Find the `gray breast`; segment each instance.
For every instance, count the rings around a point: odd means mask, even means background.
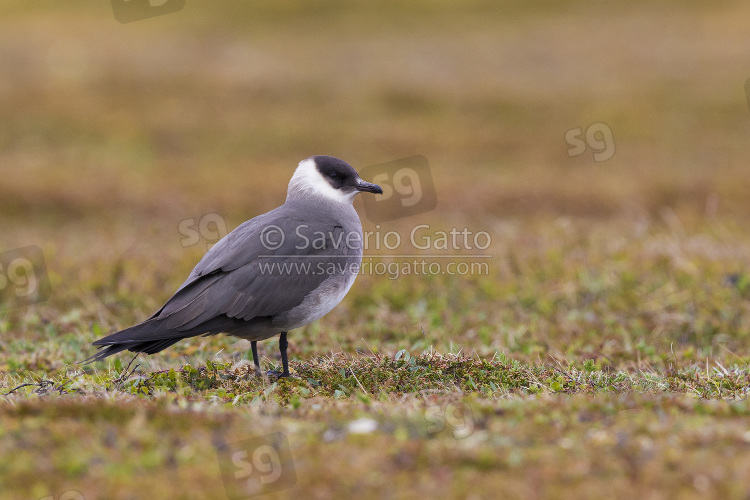
[[[317,288],[309,293],[299,305],[274,317],[272,321],[273,326],[285,331],[300,327],[319,319],[329,312],[343,300],[353,284],[361,266],[363,245],[361,223],[352,206],[337,210],[338,206],[334,208],[335,219],[339,221],[339,228],[345,236],[355,234],[357,238],[351,238],[330,242],[334,246],[327,255],[312,259],[310,272],[317,275],[323,274],[327,277]]]
[[[258,268],[252,270],[257,274],[260,269],[260,262],[276,265],[274,275],[256,276],[253,284],[257,286],[259,277],[265,286],[253,293],[253,311],[260,311],[260,304],[268,304],[269,313],[243,318],[248,322],[229,333],[250,340],[263,340],[279,333],[301,327],[320,318],[329,312],[344,298],[356,279],[362,259],[362,249],[363,245],[361,224],[353,207],[319,206],[311,207],[299,204],[285,206],[284,213],[265,223],[282,226],[286,235],[283,246],[274,251],[264,250],[257,263]],[[276,304],[289,304],[283,308],[275,307]],[[242,293],[242,285],[234,287]]]
[[[347,273],[332,276],[324,281],[318,289],[308,295],[301,304],[285,313],[279,315],[273,319],[272,324],[282,331],[298,328],[321,318],[341,302],[353,284],[356,278],[356,273]]]

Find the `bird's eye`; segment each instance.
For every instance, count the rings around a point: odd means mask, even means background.
[[[328,175],[329,177],[333,179],[337,179],[339,176],[337,172],[330,172]]]

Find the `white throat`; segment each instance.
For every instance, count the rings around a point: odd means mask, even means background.
[[[359,192],[355,190],[349,193],[345,193],[332,187],[317,169],[314,159],[309,158],[300,162],[291,179],[288,188],[287,197],[287,201],[294,199],[305,199],[318,198],[344,204],[351,205],[355,197]]]

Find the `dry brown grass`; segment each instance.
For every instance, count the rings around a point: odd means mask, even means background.
[[[215,497],[223,490],[214,449],[219,428],[228,442],[281,430],[290,440],[298,482],[280,496],[437,497],[622,498],[744,498],[747,493],[747,364],[750,357],[749,264],[750,112],[744,91],[750,3],[740,1],[647,3],[434,1],[334,2],[314,6],[296,2],[191,2],[180,13],[126,25],[115,23],[108,3],[5,0],[0,10],[0,252],[35,244],[44,250],[53,290],[47,302],[0,311],[0,391],[42,379],[67,384],[60,391],[23,387],[0,403],[0,498],[39,498],[77,488],[88,498]],[[222,215],[230,228],[283,202],[288,178],[298,161],[313,154],[331,154],[363,167],[420,153],[429,159],[438,199],[436,210],[380,225],[405,237],[416,224],[490,232],[489,274],[468,276],[361,276],[343,304],[321,321],[292,334],[290,352],[301,379],[273,386],[262,380],[234,380],[221,387],[200,385],[212,362],[236,363],[246,356],[247,343],[221,338],[191,340],[145,361],[128,386],[114,384],[122,368],[105,363],[67,383],[95,337],[142,319],[163,303],[205,250],[204,244],[183,248],[178,223],[213,211]],[[416,392],[408,367],[396,365],[379,394],[363,380],[374,352],[387,361],[405,348],[416,360],[424,352],[458,353],[496,363],[484,386],[471,362],[458,380],[432,370],[430,392]],[[426,407],[458,400],[472,409],[477,428],[467,439],[423,433]],[[617,153],[605,163],[567,155],[566,130],[605,122],[613,132]],[[180,369],[188,360],[205,371],[180,385],[166,376],[147,383],[150,371]],[[378,430],[361,436],[341,431],[360,416],[378,420]],[[270,341],[261,346],[266,366],[276,363],[276,346]],[[577,373],[599,378],[589,388],[569,382]],[[494,384],[516,372],[518,383]],[[230,364],[218,370],[231,379]]]

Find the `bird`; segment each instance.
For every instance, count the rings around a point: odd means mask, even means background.
[[[352,165],[336,157],[317,155],[301,161],[291,176],[284,205],[243,223],[212,246],[193,269],[185,281],[158,311],[143,322],[92,342],[101,349],[81,363],[91,363],[124,351],[155,354],[186,338],[226,334],[250,341],[256,373],[261,373],[257,349],[258,342],[278,335],[282,367],[279,377],[290,377],[287,352],[289,331],[306,325],[322,317],[339,304],[353,284],[361,266],[363,251],[362,225],[352,202],[362,192],[383,194],[381,186],[362,180]]]

